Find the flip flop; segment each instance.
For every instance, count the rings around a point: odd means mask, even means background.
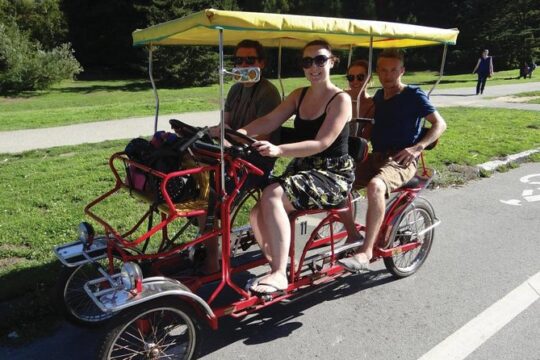
[[[258,278],[254,277],[250,278],[249,278],[244,287],[245,290],[249,292],[250,291],[252,291],[252,288],[257,286],[258,284]]]
[[[254,284],[249,290],[253,293],[258,296],[277,295],[282,295],[286,293],[286,287],[285,289],[281,289],[272,284],[261,282]],[[272,289],[274,290],[272,291],[258,291],[253,289],[254,286],[257,286],[260,285],[268,287]]]
[[[348,257],[350,258],[346,258],[338,260],[338,263],[342,266],[348,271],[353,273],[357,273],[369,271],[369,261],[367,262],[362,262],[358,260],[354,257]]]

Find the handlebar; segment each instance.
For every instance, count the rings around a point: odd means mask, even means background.
[[[201,139],[208,133],[209,129],[207,125],[199,130],[189,139],[178,148],[178,151],[182,153],[183,152],[190,146],[196,142],[196,141]]]

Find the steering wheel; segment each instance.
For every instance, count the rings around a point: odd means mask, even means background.
[[[251,147],[252,144],[257,141],[256,139],[252,137],[234,130],[227,128],[225,128],[225,138],[232,144],[236,146],[246,147],[247,146]],[[241,141],[238,140],[240,139]]]
[[[181,121],[176,119],[170,119],[169,122],[172,128],[176,134],[182,137],[188,138],[192,137],[203,129],[201,128],[192,126]],[[213,143],[211,137],[206,133],[200,140],[207,143]]]
[[[169,122],[173,130],[178,133],[179,132],[181,133],[186,132],[186,133],[182,135],[190,136],[194,134],[201,129],[198,128],[190,125],[189,125],[179,120],[175,119],[170,119]]]

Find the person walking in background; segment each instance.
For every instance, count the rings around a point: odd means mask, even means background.
[[[528,77],[531,78],[532,76],[533,71],[535,70],[537,66],[534,61],[531,61],[531,63],[528,70]]]
[[[478,77],[476,89],[476,95],[483,94],[487,78],[492,76],[494,71],[493,70],[493,64],[492,57],[488,55],[490,50],[486,49],[482,52],[480,59],[479,58],[475,67],[472,74],[477,73]]]
[[[529,74],[530,69],[529,66],[526,61],[524,61],[520,68],[520,73],[518,79],[519,79],[523,77],[523,79],[526,79],[528,74]]]

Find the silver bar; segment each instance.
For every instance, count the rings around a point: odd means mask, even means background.
[[[423,235],[434,228],[440,225],[442,221],[436,218],[435,217],[435,222],[430,226],[428,228],[424,229],[416,234],[418,235],[416,236],[421,236]]]
[[[357,96],[356,103],[356,111],[357,117],[359,117],[360,111],[360,106],[361,100],[360,102],[361,94],[364,92],[368,85],[369,81],[367,81],[371,79],[372,70],[371,72],[372,65],[373,49],[373,35],[371,35],[370,38],[370,43],[368,61],[368,69],[367,79],[364,83],[360,91]]]
[[[149,50],[149,66],[148,68],[149,76],[153,91],[155,99],[156,109],[155,114],[154,133],[157,132],[158,127],[159,107],[159,97],[157,91],[157,90],[153,76],[153,60],[152,56],[153,50],[152,46],[150,43]]]
[[[285,95],[283,81],[281,77],[282,59],[282,52],[281,39],[279,39],[278,56],[278,78],[281,90],[282,100],[282,102],[285,98]]]
[[[220,108],[220,140],[221,162],[221,183],[222,193],[225,193],[225,173],[224,150],[225,131],[224,114],[224,78],[225,70],[224,65],[223,32],[223,28],[218,27],[219,33],[219,86]]]
[[[428,98],[429,98],[432,92],[439,83],[442,78],[444,72],[444,68],[446,60],[447,50],[447,44],[445,44],[444,47],[442,59],[440,69],[438,78],[436,82],[429,91],[428,94]]]

